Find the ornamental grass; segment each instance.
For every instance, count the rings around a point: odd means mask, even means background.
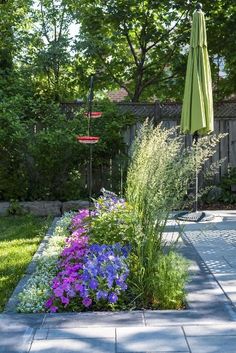
[[[168,252],[163,237],[167,222],[172,211],[180,209],[184,206],[184,201],[188,192],[190,184],[195,176],[195,167],[198,171],[214,152],[219,139],[214,136],[201,138],[197,145],[187,148],[183,147],[183,138],[178,135],[177,128],[165,129],[161,124],[155,127],[146,121],[133,145],[132,155],[127,177],[126,199],[133,209],[135,236],[133,272],[131,269],[131,282],[136,289],[136,301],[145,307],[155,307],[165,309],[176,309],[184,305],[185,293],[185,283],[187,279],[187,262],[176,252]],[[173,243],[171,249],[173,250]]]

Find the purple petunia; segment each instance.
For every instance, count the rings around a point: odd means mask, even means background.
[[[118,298],[117,294],[113,292],[111,293],[110,293],[108,297],[108,301],[111,303],[113,303],[117,302]]]
[[[92,299],[88,297],[85,297],[82,302],[85,307],[89,307],[92,303]]]
[[[98,290],[96,294],[96,298],[98,301],[102,299],[107,299],[108,295],[108,292],[103,290]]]

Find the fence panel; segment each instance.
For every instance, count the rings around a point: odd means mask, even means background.
[[[215,175],[214,180],[215,183],[219,182],[221,177],[227,172],[229,166],[236,167],[236,101],[224,101],[215,105],[214,109],[215,125],[215,133],[227,133],[226,137],[222,139],[216,149],[216,152],[209,163],[213,163],[219,161],[224,157],[224,161],[219,168],[219,173]],[[124,132],[124,142],[127,147],[128,152],[137,133],[137,132],[142,124],[143,118],[151,118],[156,123],[162,122],[164,127],[169,128],[179,126],[182,106],[178,103],[161,103],[157,102],[151,103],[133,103],[121,102],[116,104],[118,109],[121,113],[133,113],[137,120],[137,122],[132,126],[127,126],[127,128]],[[119,177],[122,179],[123,168],[112,161],[109,162],[94,172],[94,186],[97,190],[101,184],[101,186],[114,187],[114,183],[117,182],[117,173],[122,175]],[[76,112],[85,106],[80,102],[62,104],[62,109],[69,118],[73,118]],[[192,145],[192,136],[190,135],[183,136],[185,148]]]

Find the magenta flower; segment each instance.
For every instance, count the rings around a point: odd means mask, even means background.
[[[89,307],[92,303],[92,299],[88,297],[85,297],[82,302],[85,307]]]
[[[50,308],[53,304],[53,298],[49,298],[45,303],[46,308]]]
[[[54,289],[54,293],[56,297],[62,297],[62,296],[64,292],[64,290],[60,287],[58,287]]]
[[[57,312],[58,308],[59,307],[53,305],[50,307],[50,311],[53,313]]]
[[[69,303],[69,299],[66,297],[63,296],[60,298],[62,303],[66,305],[70,304]]]

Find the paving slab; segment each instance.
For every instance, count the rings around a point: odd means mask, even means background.
[[[217,229],[226,231],[227,230],[232,230],[234,233],[236,228],[236,222],[234,217],[234,220],[226,219],[221,223],[215,224],[215,226]]]
[[[46,314],[42,327],[46,328],[75,327],[79,327],[104,326],[108,327],[131,326],[144,326],[144,317],[142,311],[135,311],[133,312],[100,312],[82,313]]]
[[[220,325],[208,326],[207,325],[201,326],[184,326],[183,329],[187,337],[194,336],[236,336],[236,323],[225,323],[224,325]]]
[[[37,328],[34,336],[34,340],[46,340],[48,335],[49,329],[41,328],[38,329]]]
[[[115,340],[115,328],[111,328],[105,327],[101,328],[97,327],[88,327],[86,328],[75,328],[53,329],[49,329],[47,336],[47,340],[58,339],[94,339],[100,338],[98,339],[109,338]]]
[[[45,316],[45,314],[17,314],[13,313],[15,314],[0,314],[0,332],[6,328],[11,330],[15,328],[25,328],[30,327],[34,328],[39,327],[41,326],[44,320]]]
[[[210,309],[207,305],[201,310],[192,310],[180,311],[176,313],[164,311],[165,312],[147,311],[144,313],[146,326],[150,327],[163,326],[194,325],[192,324],[201,325],[211,324],[213,325],[218,324],[222,324],[226,322],[236,322],[236,314],[232,310],[231,306],[223,306],[219,310],[216,303],[215,307],[210,307]]]
[[[187,345],[183,331],[180,327],[171,327],[148,328],[149,327],[141,328],[117,328],[117,353],[124,352],[159,352],[163,351],[170,352],[174,352],[178,351],[185,352],[189,352],[188,345]]]
[[[103,338],[105,339],[69,339],[47,340],[43,341],[39,340],[33,342],[31,347],[30,352],[39,353],[80,353],[116,353],[115,348],[115,344],[114,340]]]
[[[29,327],[29,328],[22,330],[17,330],[11,331],[9,327],[8,328],[8,332],[1,331],[0,336],[0,353],[27,353],[29,350],[31,343],[33,339],[34,331],[34,329]]]
[[[234,336],[227,336],[229,335],[223,336],[213,335],[211,336],[198,336],[192,337],[194,336],[188,337],[187,335],[187,341],[189,345],[191,352],[192,353],[235,353],[236,351],[236,335]]]

